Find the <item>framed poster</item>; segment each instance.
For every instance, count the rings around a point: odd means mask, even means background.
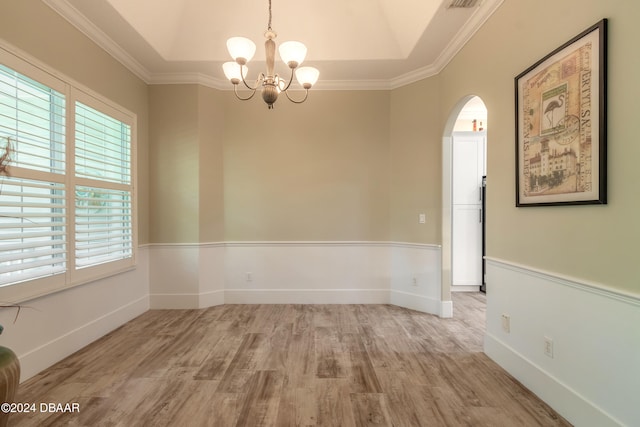
[[[604,19],[547,55],[515,78],[516,132],[516,206],[574,205],[579,204],[606,204],[606,98],[607,20]]]

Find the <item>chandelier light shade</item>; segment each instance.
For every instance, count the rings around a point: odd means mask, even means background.
[[[251,60],[255,54],[256,46],[254,42],[247,38],[243,37],[233,37],[227,40],[227,48],[234,61],[239,62],[243,62],[245,64]]]
[[[281,44],[278,49],[281,59],[291,71],[288,81],[275,73],[275,60],[276,44],[274,40],[278,35],[271,28],[272,13],[271,8],[271,0],[269,0],[269,20],[267,30],[265,34],[265,48],[267,71],[259,74],[253,86],[249,85],[246,80],[248,69],[246,65],[255,55],[256,45],[250,39],[243,37],[233,37],[227,40],[227,48],[234,61],[223,63],[223,70],[227,78],[233,84],[235,96],[241,100],[247,100],[252,98],[260,87],[261,88],[262,98],[267,104],[271,110],[280,93],[284,92],[288,99],[295,103],[301,103],[307,100],[309,90],[317,81],[319,77],[319,71],[315,68],[306,66],[300,67],[306,57],[307,49],[303,43],[296,41],[288,41]],[[298,82],[305,90],[304,98],[298,100],[291,98],[288,92],[295,76]],[[248,97],[241,97],[237,90],[241,81],[251,93]]]
[[[319,70],[313,67],[301,67],[295,70],[296,77],[300,85],[307,89],[311,88],[317,81],[319,77]]]
[[[290,41],[282,43],[279,47],[279,53],[282,60],[287,65],[291,68],[295,68],[304,61],[307,53],[307,48],[303,43],[295,41]]]
[[[238,64],[235,62],[225,62],[223,65],[223,70],[226,77],[232,82],[236,79],[239,83],[242,79],[246,77],[248,71],[248,67],[238,67]]]

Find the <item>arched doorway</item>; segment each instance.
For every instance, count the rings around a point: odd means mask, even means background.
[[[451,302],[451,291],[478,291],[484,280],[482,269],[483,235],[484,213],[482,191],[483,177],[486,171],[486,144],[487,110],[482,100],[473,94],[462,98],[453,109],[447,121],[443,136],[442,167],[443,178],[442,223],[442,293],[443,309],[449,316],[453,316],[453,306]]]

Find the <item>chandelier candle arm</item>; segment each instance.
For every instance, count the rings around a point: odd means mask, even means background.
[[[300,104],[306,101],[308,96],[309,90],[307,89],[305,89],[305,94],[303,98],[304,99],[298,100],[292,99],[287,91],[284,92],[286,96],[289,100],[290,101],[296,104]]]
[[[236,84],[234,84],[234,92],[236,96],[238,99],[243,101],[250,100],[255,95],[256,91],[256,89],[252,90],[249,96],[247,97],[241,97],[237,89],[238,85]]]
[[[280,90],[286,94],[291,85],[293,81],[294,73],[295,68],[291,68],[291,74],[288,81],[284,87],[280,87]],[[282,79],[279,80],[284,83],[284,80]]]
[[[246,64],[254,57],[256,46],[250,39],[242,37],[233,37],[227,40],[227,48],[234,61],[223,64],[223,70],[226,76],[234,86],[234,93],[239,100],[247,100],[252,98],[259,87],[262,86],[262,97],[269,109],[273,108],[280,92],[284,92],[290,101],[298,104],[303,102],[307,99],[309,90],[316,82],[320,72],[312,67],[300,67],[306,56],[307,48],[303,43],[295,41],[284,42],[279,47],[279,53],[282,60],[291,70],[291,75],[287,83],[275,73],[275,62],[276,44],[274,40],[278,35],[272,30],[271,23],[272,19],[271,0],[269,0],[269,20],[265,37],[265,53],[267,72],[259,75],[253,88],[246,81],[247,69]],[[294,72],[299,84],[306,90],[303,100],[293,100],[288,93],[294,78]],[[248,97],[244,98],[239,95],[237,88],[241,80],[252,93]]]
[[[242,76],[242,81],[247,89],[248,89],[255,92],[258,88],[260,86],[260,82],[265,79],[264,78],[264,74],[262,73],[261,72],[255,82],[255,86],[253,87],[250,86],[245,79],[246,73],[247,75],[246,71],[245,71]],[[246,70],[247,66],[243,68]]]

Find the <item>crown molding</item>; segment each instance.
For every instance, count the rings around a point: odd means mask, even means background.
[[[440,67],[432,64],[412,71],[392,79],[389,82],[389,89],[396,89],[436,75],[444,68],[444,66]]]
[[[151,85],[172,84],[197,84],[223,91],[233,91],[233,86],[226,80],[216,78],[200,73],[163,73],[152,75],[146,83]],[[356,81],[346,80],[322,80],[313,86],[313,91],[333,90],[337,91],[358,90],[388,90],[392,89],[389,80],[360,80]],[[298,90],[302,92],[302,88],[297,89],[292,87],[290,90],[294,91]]]
[[[434,63],[439,73],[449,63],[475,34],[502,4],[505,0],[484,0],[481,6],[484,10],[480,14],[480,9],[475,13],[467,23],[463,31],[458,32],[454,38],[449,43],[439,56]]]
[[[148,70],[133,57],[129,54],[116,43],[104,32],[89,20],[66,0],[42,0],[42,2],[56,12],[82,33],[95,43],[139,78],[148,84],[152,76]]]
[[[232,90],[233,88],[227,81],[200,73],[152,73],[136,60],[99,28],[90,21],[66,0],[41,0],[47,5],[100,47],[147,84],[198,84],[220,90]],[[315,86],[313,90],[393,90],[439,74],[501,5],[505,0],[484,0],[481,5],[462,31],[457,34],[438,57],[434,63],[387,80],[322,80]]]
[[[196,84],[220,90],[232,89],[232,87],[228,81],[200,73],[158,73],[151,76],[147,83],[151,85],[172,84]]]
[[[505,0],[483,0],[481,7],[472,17],[462,31],[458,32],[434,62],[433,64],[420,68],[397,77],[390,80],[390,89],[396,89],[436,75],[440,73],[484,24],[502,4]]]

